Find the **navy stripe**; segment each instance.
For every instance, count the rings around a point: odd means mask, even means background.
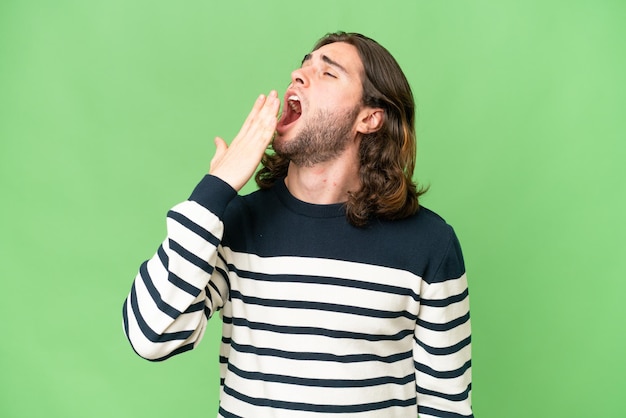
[[[470,318],[469,311],[465,315],[449,322],[440,324],[431,322],[425,321],[420,318],[417,319],[417,325],[421,327],[426,328],[433,331],[448,331],[453,329],[460,325],[466,323]]]
[[[213,299],[213,295],[212,290],[223,300],[221,293],[218,288],[213,281],[209,281],[209,282],[205,288],[205,296],[209,300],[208,307],[206,303],[204,304],[205,314],[207,318],[211,317],[215,311],[219,311],[222,307],[222,305],[216,305]]]
[[[180,224],[187,229],[193,232],[211,244],[216,247],[220,244],[220,240],[216,237],[208,230],[197,224],[187,217],[180,213],[170,210],[167,215],[167,217],[174,220]]]
[[[443,418],[474,418],[473,413],[469,415],[463,415],[458,413],[450,412],[424,406],[418,406],[418,413],[431,416]]]
[[[184,313],[190,313],[199,311],[203,310],[205,305],[204,302],[205,301],[201,301],[191,305],[186,309]]]
[[[231,413],[225,410],[224,410],[222,406],[220,406],[218,411],[219,415],[224,417],[225,418],[245,418]],[[223,382],[222,385],[223,387]]]
[[[162,299],[161,295],[154,285],[150,275],[147,268],[147,261],[141,265],[140,270],[140,274],[144,284],[156,305],[161,311],[173,319],[175,319],[182,313],[172,306],[167,303]]]
[[[223,251],[223,248],[218,248],[217,255],[220,260],[221,260],[222,264],[230,268],[228,263],[224,255],[220,250],[222,249]],[[216,263],[216,267],[218,264],[220,263]]]
[[[244,318],[232,318],[232,323],[236,326],[240,326],[247,327],[251,329],[267,331],[283,334],[324,336],[329,337],[373,341],[397,341],[401,340],[409,335],[413,335],[413,330],[403,330],[395,334],[390,335],[378,334],[360,333],[314,327],[300,327],[276,325],[250,321]]]
[[[122,313],[123,315],[123,326],[125,334],[131,345],[132,347],[132,342],[130,341],[129,332],[129,326],[127,310],[128,302],[128,298],[124,301]]]
[[[462,392],[457,394],[449,394],[427,389],[423,388],[424,387],[417,386],[417,391],[419,394],[433,396],[453,402],[460,402],[468,399],[471,388],[471,384],[469,384],[467,388]]]
[[[463,366],[457,369],[453,370],[445,371],[441,371],[435,370],[426,365],[420,363],[414,362],[416,370],[434,377],[440,379],[453,379],[462,376],[467,370],[471,368],[471,360],[468,360]]]
[[[259,281],[286,283],[308,283],[329,285],[341,287],[361,289],[403,296],[408,296],[419,302],[419,296],[409,288],[370,282],[360,280],[323,276],[311,276],[291,274],[287,275],[281,274],[267,274],[238,269],[235,265],[229,264],[228,268],[232,271],[236,272],[239,277]]]
[[[215,267],[214,270],[214,276],[216,272],[218,274],[224,279],[224,280],[227,284],[229,288],[230,283],[225,271],[219,268]],[[214,282],[214,280],[210,280],[208,284],[209,285],[223,298],[222,294],[217,286]]]
[[[185,281],[173,273],[169,271],[168,277],[168,281],[174,285],[181,290],[191,295],[195,298],[201,293],[201,289],[194,286]]]
[[[188,344],[181,346],[165,356],[155,359],[149,359],[150,361],[157,362],[163,361],[168,359],[174,356],[191,350],[195,347],[193,343],[188,343]]]
[[[268,299],[244,295],[238,291],[231,290],[230,294],[232,299],[238,299],[246,304],[292,309],[302,309],[326,311],[336,313],[345,313],[354,315],[365,316],[371,318],[391,318],[389,319],[404,317],[413,320],[417,319],[415,315],[406,311],[387,311],[348,305],[342,305],[333,303],[305,301]]]
[[[232,364],[229,364],[227,369],[243,379],[250,380],[288,384],[310,387],[345,388],[362,388],[379,386],[384,385],[404,385],[415,381],[415,377],[414,373],[401,377],[384,376],[366,379],[320,379],[296,377],[258,372],[243,371]]]
[[[467,288],[460,294],[451,296],[447,298],[443,299],[421,299],[421,305],[425,306],[434,307],[446,307],[454,303],[457,303],[466,299],[470,295]]]
[[[162,244],[158,247],[157,252],[157,254],[161,263],[165,268],[169,270],[169,257],[165,251]]]
[[[173,356],[193,349],[193,343],[191,343],[186,345],[182,346],[175,350],[171,353],[163,357],[155,359],[147,359],[150,361],[157,362],[165,360]],[[127,299],[123,306],[123,317],[124,329],[131,346],[135,352],[138,356],[143,357],[135,349],[132,342],[128,336],[129,328],[128,322],[127,307]]]
[[[285,401],[251,397],[240,393],[236,391],[229,386],[224,386],[224,392],[229,395],[239,400],[254,405],[282,409],[314,412],[319,413],[353,413],[380,410],[395,407],[410,407],[416,405],[416,398],[406,399],[408,400],[392,399],[370,403],[349,405],[313,404],[306,403]]]
[[[211,310],[214,304],[212,295],[208,286],[209,285],[205,286],[205,295],[206,297],[209,301],[210,302],[209,305],[211,308]]]
[[[176,275],[170,271],[169,266],[169,257],[161,244],[157,252],[162,265],[168,270],[168,281],[173,284],[180,289],[196,297],[198,296],[201,290],[190,284],[186,282]]]
[[[218,267],[214,267],[214,273],[219,273],[219,274],[224,280],[228,290],[230,287],[230,281],[228,275],[228,273],[224,270]],[[225,298],[224,297],[219,290],[212,280],[209,283],[222,298],[223,299]]]
[[[199,268],[205,272],[209,275],[213,273],[213,267],[208,261],[201,258],[194,254],[172,239],[169,239],[168,243],[171,250],[192,264]]]
[[[250,345],[244,345],[231,341],[231,348],[238,352],[255,354],[261,356],[266,356],[277,357],[285,359],[302,360],[319,361],[343,363],[380,362],[389,364],[408,359],[412,357],[412,351],[394,354],[389,356],[381,356],[373,354],[361,354],[339,355],[327,353],[307,352],[294,352],[276,349],[255,347]]]
[[[209,283],[205,288],[205,293],[207,300],[208,298],[210,303],[211,309],[214,305],[214,303],[212,294],[209,288],[210,281]],[[211,288],[215,289],[215,286],[211,286]]]
[[[439,348],[429,346],[424,343],[420,340],[416,340],[416,343],[431,355],[436,355],[440,356],[452,354],[457,352],[467,346],[471,343],[471,336],[468,337],[456,344],[452,346]]]
[[[146,338],[152,342],[158,343],[176,340],[184,340],[188,338],[192,335],[193,331],[182,331],[171,333],[165,333],[161,335],[158,334],[148,326],[141,313],[138,306],[135,286],[134,282],[131,288],[130,300],[133,313],[140,329]]]

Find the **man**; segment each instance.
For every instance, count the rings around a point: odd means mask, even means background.
[[[219,417],[416,417],[472,417],[469,302],[461,249],[452,228],[434,213],[417,205],[420,191],[411,180],[415,157],[414,102],[407,80],[395,60],[381,45],[363,35],[339,33],[323,37],[294,73],[284,98],[283,113],[277,122],[280,101],[275,92],[259,97],[230,147],[219,137],[208,175],[196,186],[189,199],[168,212],[167,237],[153,258],[142,265],[124,305],[124,329],[136,353],[150,360],[162,360],[195,347],[202,337],[208,317],[220,310],[223,321]],[[260,161],[265,165],[255,178],[261,189],[245,197],[236,194],[253,175]],[[272,139],[273,154],[264,154]]]

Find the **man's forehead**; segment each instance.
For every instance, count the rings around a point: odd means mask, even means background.
[[[324,45],[308,54],[305,55],[302,61],[303,64],[308,61],[316,60],[318,59],[328,64],[336,67],[347,74],[355,72],[359,74],[362,70],[363,66],[361,59],[355,46],[344,42],[334,42],[329,44]]]

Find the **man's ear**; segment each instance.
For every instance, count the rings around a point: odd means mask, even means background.
[[[369,134],[378,131],[382,127],[384,120],[384,110],[379,108],[364,108],[359,114],[356,128],[357,132],[364,134]]]

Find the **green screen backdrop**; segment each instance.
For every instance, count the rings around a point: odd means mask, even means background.
[[[402,65],[414,91],[418,108],[418,167],[415,177],[432,188],[422,201],[453,224],[464,247],[472,301],[474,369],[473,400],[477,418],[558,417],[624,417],[626,382],[626,247],[625,240],[626,3],[619,0],[575,1],[379,1],[359,0],[303,2],[251,1],[3,0],[0,4],[0,187],[2,203],[0,222],[0,331],[0,417],[132,417],[213,416],[217,415],[219,320],[213,320],[200,348],[162,363],[150,363],[135,356],[122,333],[121,306],[141,261],[151,256],[165,235],[165,211],[186,197],[208,168],[215,136],[233,138],[257,95],[276,88],[282,96],[292,71],[320,36],[338,30],[363,32],[386,46]]]

